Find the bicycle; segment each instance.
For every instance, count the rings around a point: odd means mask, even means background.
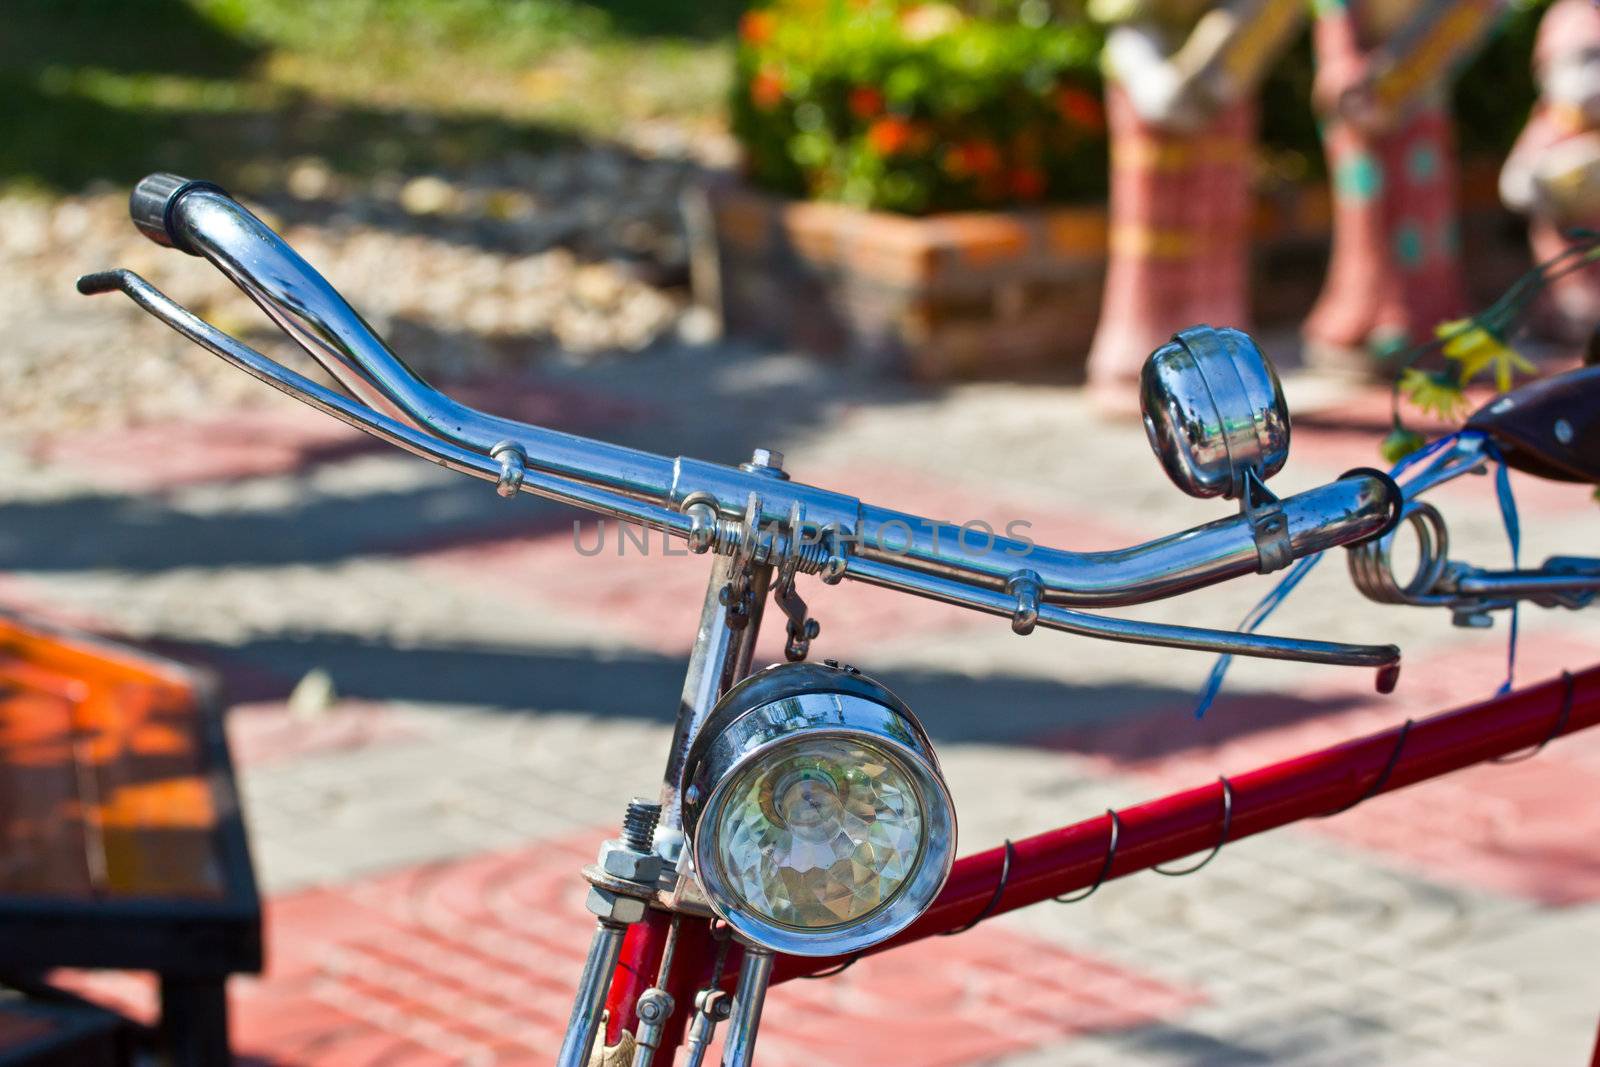
[[[961,934],[994,915],[1046,899],[1082,901],[1107,881],[1151,866],[1172,875],[1197,872],[1229,841],[1306,817],[1341,812],[1382,792],[1536,745],[1600,721],[1600,668],[1170,797],[955,860],[956,816],[931,743],[911,710],[885,686],[850,665],[805,663],[819,626],[797,586],[799,575],[862,582],[1000,617],[1020,636],[1041,628],[1113,641],[1372,669],[1380,692],[1398,680],[1399,649],[1134,621],[1087,611],[1169,598],[1248,574],[1281,571],[1336,547],[1349,548],[1358,589],[1385,602],[1445,607],[1472,626],[1522,602],[1579,609],[1600,592],[1600,560],[1559,557],[1536,569],[1490,572],[1449,561],[1442,517],[1415,497],[1426,488],[1498,462],[1548,476],[1600,481],[1600,422],[1572,403],[1600,387],[1600,367],[1573,372],[1496,401],[1404,488],[1391,473],[1364,468],[1282,500],[1265,486],[1287,459],[1291,422],[1275,372],[1248,336],[1236,330],[1192,327],[1150,356],[1140,386],[1149,440],[1171,481],[1189,495],[1238,502],[1238,514],[1118,551],[1073,553],[991,533],[976,547],[964,530],[790,479],[768,449],[737,467],[644,452],[494,416],[459,404],[416,376],[333,288],[283,240],[216,185],[158,173],[140,181],[129,201],[134,224],[155,242],[208,260],[244,291],[346,391],[326,388],[208,324],[126,269],[80,278],[83,294],[120,291],[181,334],[262,381],[344,422],[447,468],[491,482],[504,498],[528,492],[673,536],[713,560],[659,797],[631,802],[619,833],[584,871],[596,927],[557,1064],[670,1065],[679,1049],[698,1067],[725,1020],[724,1067],[751,1064],[766,990],[775,981],[836,974],[860,957],[935,934]],[[753,672],[752,655],[769,594],[784,617],[787,662]],[[1393,574],[1388,548],[1404,523],[1423,546],[1417,574],[1403,581]],[[1181,871],[1157,866],[1198,851],[1205,857]],[[1547,423],[1559,408],[1569,434]]]

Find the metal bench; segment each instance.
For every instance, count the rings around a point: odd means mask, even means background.
[[[60,993],[45,999],[28,998],[16,991],[0,990],[0,1067],[129,1067],[132,1061],[128,1026],[121,1017]]]
[[[55,967],[148,970],[160,976],[163,1042],[173,1064],[212,1065],[229,1062],[225,984],[230,973],[261,971],[261,910],[214,688],[205,679],[175,664],[97,639],[55,630],[0,612],[0,972],[27,983]]]

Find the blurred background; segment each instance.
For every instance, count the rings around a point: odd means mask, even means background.
[[[1031,524],[1036,541],[1083,550],[1125,546],[1224,514],[1167,484],[1134,422],[1104,418],[1078,388],[1104,267],[1107,155],[1098,23],[1038,0],[945,5],[527,0],[10,0],[0,53],[0,604],[161,652],[218,673],[268,924],[268,973],[232,984],[240,1062],[305,1065],[549,1062],[588,933],[576,873],[630,796],[654,790],[703,591],[704,560],[634,552],[579,556],[571,512],[428,467],[296,405],[185,343],[118,297],[78,297],[76,275],[117,265],[134,269],[212,322],[289,361],[288,343],[206,263],[148,243],[126,221],[127,190],[155,169],[218,181],[265,216],[427,377],[490,411],[671,454],[738,463],[757,445],[783,450],[794,477],[919,514]],[[1483,767],[1323,822],[1240,843],[1192,881],[1134,877],[1074,908],[1047,906],[773,995],[763,1026],[763,1063],[782,1064],[1576,1064],[1594,1043],[1595,995],[1582,966],[1600,950],[1600,862],[1592,852],[1600,747],[1580,736],[1519,767]],[[966,853],[1492,693],[1505,676],[1505,631],[1454,630],[1443,615],[1367,604],[1330,561],[1267,627],[1278,634],[1403,644],[1408,666],[1397,695],[1378,699],[1362,671],[1241,663],[1205,720],[1190,713],[1208,658],[1045,635],[1019,640],[992,621],[866,589],[805,587],[824,629],[812,655],[852,661],[903,695],[929,726],[952,778]],[[1275,488],[1295,492],[1380,459],[1388,386],[1305,371],[1296,333],[1326,265],[1329,211],[1303,34],[1267,80],[1257,182],[1256,314],[1296,415],[1294,455]],[[1052,211],[1073,263],[1037,330],[1004,285],[974,309],[957,294],[906,326],[902,260],[851,256],[842,233],[945,254],[911,219]],[[1523,226],[1494,199],[1494,174],[1532,106],[1535,4],[1517,7],[1456,86],[1473,289],[1490,296],[1529,264]],[[1527,560],[1584,550],[1600,530],[1590,490],[1517,479]],[[1541,679],[1592,660],[1600,624],[1579,614],[1525,612],[1518,678]],[[1489,565],[1507,554],[1494,494],[1474,480],[1441,493],[1460,555]],[[1138,611],[1145,618],[1231,627],[1271,584],[1260,578]],[[153,1017],[153,986],[137,975],[77,972],[58,981],[138,1019]],[[988,184],[984,131],[1005,125],[1050,145],[1038,164]],[[878,91],[912,101],[941,125],[937,144],[886,121]],[[1015,93],[1045,71],[1049,108],[1021,109]],[[984,232],[973,231],[964,270],[984,260]],[[760,656],[781,659],[775,627]]]
[[[0,411],[12,427],[135,418],[194,407],[199,379],[239,400],[255,392],[151,326],[139,333],[138,356],[95,365],[58,358],[62,319],[80,320],[72,343],[99,348],[126,332],[95,333],[58,279],[94,258],[176,266],[140,247],[117,205],[134,180],[156,169],[208,177],[264,209],[325,271],[362,292],[362,309],[422,371],[439,375],[643,351],[662,341],[706,342],[717,334],[715,294],[696,307],[689,294],[692,231],[679,209],[683,192],[740,172],[754,190],[914,214],[1042,202],[1103,208],[1107,180],[1099,53],[1105,31],[1075,8],[1007,0],[979,5],[929,44],[914,19],[881,19],[912,4],[791,3],[742,20],[744,4],[567,3],[542,0],[331,0],[321,3],[142,0],[138,3],[21,0],[10,9],[0,68],[9,104],[0,120],[0,210],[11,348]],[[1288,218],[1265,222],[1264,254],[1288,255],[1295,279],[1271,288],[1280,271],[1263,271],[1259,315],[1280,325],[1297,322],[1319,282],[1328,238],[1325,199],[1323,165],[1309,98],[1313,61],[1303,33],[1267,81],[1257,179],[1264,211],[1289,199]],[[1541,3],[1519,6],[1457,84],[1459,125],[1469,171],[1480,163],[1478,209],[1534,98],[1529,50]],[[1037,171],[992,188],[941,165],[944,147],[972,133],[1023,123],[1057,147]],[[873,121],[883,105],[846,89],[890,82],[901,108],[937,116],[941,143],[899,152],[893,123]],[[242,297],[203,273],[181,292],[224,326],[261,330]],[[1057,114],[1015,117],[1016,93],[1042,70],[1072,89]],[[1045,356],[962,373],[1072,377],[1083,356],[1063,343]],[[869,325],[820,339],[829,348],[871,348]],[[1091,285],[1076,296],[1078,323],[1092,329],[1098,293]],[[745,318],[782,317],[759,303]],[[1485,290],[1508,273],[1500,267],[1478,283]]]

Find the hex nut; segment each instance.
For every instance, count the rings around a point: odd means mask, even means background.
[[[646,909],[646,902],[639,898],[617,893],[597,887],[591,887],[585,903],[587,909],[601,919],[627,924],[636,923],[643,919]]]
[[[606,873],[616,877],[652,886],[660,879],[661,861],[657,855],[637,852],[614,840],[608,840],[602,844],[599,855],[599,865]]]
[[[672,1014],[674,1007],[674,999],[662,989],[650,988],[640,994],[636,1001],[635,1011],[642,1023],[660,1023]]]

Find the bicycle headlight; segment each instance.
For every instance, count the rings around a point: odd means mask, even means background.
[[[883,686],[857,672],[809,664],[783,664],[756,674],[728,692],[709,716],[687,759],[683,808],[697,876],[712,907],[742,935],[771,949],[796,955],[827,956],[855,951],[887,939],[926,911],[948,876],[955,850],[954,809],[927,736],[906,706]]]

